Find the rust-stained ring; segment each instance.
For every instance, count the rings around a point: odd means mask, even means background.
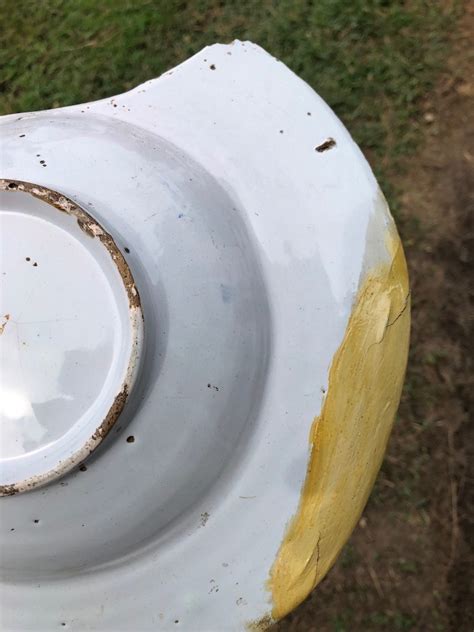
[[[76,203],[61,193],[40,185],[18,180],[0,178],[0,190],[9,192],[18,191],[27,193],[49,204],[58,210],[75,217],[81,230],[92,238],[98,238],[108,251],[121,277],[128,300],[130,319],[132,330],[132,349],[125,377],[120,388],[103,420],[82,447],[71,456],[58,464],[56,468],[42,474],[34,476],[17,483],[0,485],[0,496],[10,496],[36,488],[62,476],[81,463],[94,451],[107,435],[119,417],[126,403],[138,370],[140,350],[143,336],[143,313],[138,289],[129,267],[113,238],[92,216]]]

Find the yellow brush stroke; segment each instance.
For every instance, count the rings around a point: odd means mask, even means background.
[[[311,456],[298,510],[291,522],[271,571],[268,585],[272,595],[273,605],[272,618],[279,619],[296,607],[327,573],[360,517],[379,469],[400,398],[407,358],[410,322],[409,288],[406,263],[398,235],[393,227],[388,245],[392,260],[369,273],[361,287],[341,345],[334,357],[329,375],[329,386],[320,416],[314,420],[310,434]]]

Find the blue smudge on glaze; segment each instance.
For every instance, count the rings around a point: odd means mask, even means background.
[[[229,303],[231,301],[232,297],[232,288],[226,285],[222,284],[220,284],[221,293],[223,302],[225,303]]]

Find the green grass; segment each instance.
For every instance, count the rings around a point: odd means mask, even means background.
[[[389,614],[385,612],[375,612],[368,617],[366,623],[374,625],[377,630],[384,630],[392,632],[402,632],[412,630],[416,624],[416,620],[412,616],[402,613]]]
[[[205,45],[218,41],[228,42],[236,38],[253,40],[279,58],[311,84],[342,118],[363,150],[369,153],[374,170],[391,196],[389,173],[396,171],[402,157],[412,150],[418,137],[420,102],[429,89],[443,56],[446,36],[452,24],[454,9],[441,9],[440,3],[421,0],[279,0],[216,1],[200,0],[181,2],[166,0],[3,0],[0,16],[1,84],[0,110],[5,113],[43,109],[87,101],[119,93],[159,74],[190,56]]]

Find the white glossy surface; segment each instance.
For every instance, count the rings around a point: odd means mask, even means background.
[[[272,610],[265,584],[288,522],[297,507],[307,465],[309,428],[320,409],[332,357],[341,342],[360,278],[367,264],[388,259],[382,235],[388,212],[378,204],[378,188],[369,167],[339,120],[312,90],[285,67],[255,45],[240,43],[212,46],[160,78],[110,100],[48,112],[3,118],[1,156],[3,176],[42,183],[75,199],[112,233],[117,244],[130,250],[127,258],[140,291],[146,322],[145,355],[142,374],[118,426],[122,428],[88,463],[88,472],[78,472],[44,489],[1,500],[2,617],[5,629],[55,629],[63,622],[75,630],[239,630]],[[321,154],[314,148],[328,138],[336,139],[336,147]],[[379,234],[367,237],[368,223],[376,217]],[[37,152],[47,161],[47,169],[38,162]]]

